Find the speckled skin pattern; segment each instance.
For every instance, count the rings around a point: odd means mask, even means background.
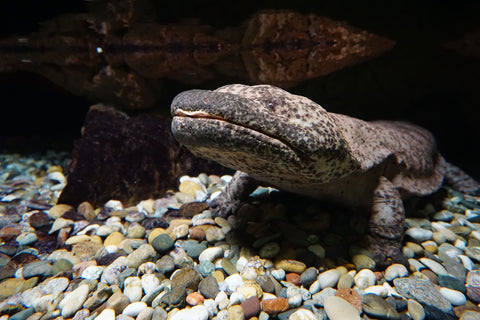
[[[258,184],[275,186],[280,189],[340,203],[351,207],[369,210],[371,214],[368,239],[376,261],[382,264],[393,261],[405,262],[400,251],[404,228],[404,211],[402,198],[412,195],[426,195],[438,190],[445,178],[459,190],[471,193],[480,193],[480,185],[459,169],[449,165],[437,151],[433,136],[427,130],[408,123],[381,121],[367,122],[343,115],[330,113],[308,98],[291,94],[279,88],[267,85],[249,86],[234,84],[221,87],[213,91],[203,90],[192,90],[181,93],[172,101],[172,131],[176,139],[198,156],[216,161],[225,166],[238,170],[228,188],[212,205],[216,207],[220,215],[229,215]]]

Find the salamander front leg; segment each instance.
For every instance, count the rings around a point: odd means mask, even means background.
[[[232,179],[220,195],[210,202],[210,207],[214,215],[217,216],[225,217],[236,212],[244,202],[245,203],[251,193],[255,190],[258,185],[258,182],[251,178],[245,173],[237,170]]]
[[[401,197],[399,192],[389,180],[382,176],[379,180],[378,184],[374,192],[367,239],[369,248],[373,254],[378,266],[383,267],[387,266],[393,263],[401,263],[407,266],[407,260],[402,253],[401,249],[404,232],[405,211]]]

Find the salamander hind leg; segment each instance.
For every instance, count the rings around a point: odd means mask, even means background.
[[[379,267],[384,267],[394,263],[398,263],[407,264],[407,260],[403,255],[401,249],[404,232],[405,209],[399,192],[389,180],[384,177],[380,177],[378,184],[374,192],[368,233],[367,237],[369,250],[373,253],[374,259]]]

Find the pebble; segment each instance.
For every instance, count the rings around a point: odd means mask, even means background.
[[[360,320],[360,314],[358,310],[352,305],[345,300],[339,297],[333,296],[329,296],[331,297],[326,298],[324,304],[324,308],[326,313],[330,320],[347,320],[345,319],[354,320]]]
[[[212,247],[205,249],[199,256],[198,258],[199,262],[206,261],[212,262],[216,259],[222,256],[223,256],[223,249],[220,247]]]
[[[148,261],[149,261],[155,257],[156,253],[154,248],[149,244],[142,244],[141,246],[127,256],[126,263],[127,266],[133,268],[137,268],[142,264]]]
[[[74,315],[76,311],[78,311],[81,307],[85,301],[90,290],[88,285],[83,284],[71,292],[67,293],[64,298],[60,302],[59,307],[61,310],[61,314],[64,318],[68,318]]]
[[[404,265],[400,264],[393,264],[386,268],[384,276],[387,281],[391,281],[396,278],[409,276],[408,275],[408,271],[406,267]]]
[[[369,269],[361,269],[354,277],[354,282],[357,287],[361,289],[364,289],[371,286],[375,285],[376,281],[376,277],[374,273]]]
[[[413,320],[424,320],[425,318],[425,313],[423,308],[421,304],[415,300],[411,299],[408,299],[407,305],[408,311]]]
[[[316,268],[312,267],[308,268],[300,275],[300,283],[305,287],[310,287],[311,284],[316,280],[317,280],[318,271]]]
[[[362,297],[363,307],[363,311],[368,315],[374,318],[389,319],[393,319],[400,320],[400,314],[396,311],[394,307],[378,295],[372,294],[367,294]]]
[[[446,299],[443,296],[433,285],[430,281],[414,277],[410,277],[406,278],[398,278],[393,281],[398,293],[408,299],[414,299],[421,303],[437,308],[444,312],[448,313],[452,310],[452,306],[450,302]]]
[[[410,228],[405,231],[405,235],[409,237],[418,242],[421,242],[432,239],[433,233],[432,231],[422,228],[417,227],[414,227]]]
[[[261,310],[261,306],[258,297],[254,295],[241,302],[241,306],[243,310],[245,318],[248,319],[258,316]]]
[[[438,275],[448,275],[448,273],[446,269],[439,263],[431,259],[427,258],[420,258],[419,261],[430,269]]]
[[[451,289],[447,288],[440,288],[439,290],[442,295],[453,305],[456,306],[460,306],[464,305],[467,301],[466,297],[463,293],[456,290]]]
[[[126,306],[124,310],[122,312],[123,315],[129,316],[134,318],[138,316],[139,313],[143,310],[147,308],[147,304],[145,302],[137,301]]]
[[[169,250],[174,246],[174,242],[170,236],[166,233],[164,233],[155,237],[151,242],[151,244],[156,251],[160,253],[163,253]]]
[[[368,269],[374,270],[376,265],[375,261],[373,259],[366,255],[362,254],[357,254],[352,257],[353,264],[354,263],[357,270]]]
[[[339,271],[335,269],[331,269],[324,272],[318,275],[317,280],[319,283],[320,289],[323,289],[329,287],[334,287],[337,283],[340,277],[340,275]]]
[[[288,299],[281,297],[278,298],[270,299],[265,300],[265,299],[262,300],[261,305],[262,310],[270,315],[278,315],[276,314],[286,311],[289,307]]]
[[[288,259],[284,259],[279,261],[275,264],[275,268],[284,270],[286,272],[292,272],[301,274],[306,269],[306,265],[303,262],[295,260]]]

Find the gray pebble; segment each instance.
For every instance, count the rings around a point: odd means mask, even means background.
[[[448,313],[452,310],[452,306],[449,301],[445,299],[429,280],[426,280],[414,277],[410,277],[408,278],[398,278],[393,281],[398,293],[408,299],[414,299],[420,302],[437,308],[443,311]]]
[[[164,233],[157,236],[153,239],[151,244],[156,251],[160,253],[163,253],[169,250],[174,246],[174,242],[171,237],[168,234]]]
[[[363,310],[367,315],[384,319],[392,319],[399,320],[400,316],[393,306],[380,297],[374,294],[367,294],[362,297],[363,306]]]
[[[309,267],[311,268],[307,268],[301,275],[300,278],[300,282],[304,287],[308,288],[317,278],[318,272],[316,268],[312,267]]]
[[[200,281],[198,288],[201,294],[207,299],[215,299],[215,298],[219,291],[219,287],[216,279],[212,276],[207,276],[207,277]]]
[[[36,261],[38,262],[33,262],[28,264],[24,266],[22,271],[22,275],[25,279],[37,276],[42,277],[48,277],[53,275],[54,274],[53,267],[48,261]]]
[[[191,258],[197,259],[203,250],[204,251],[207,247],[207,246],[205,242],[203,242],[199,243],[198,241],[194,240],[188,240],[183,242],[181,246],[187,253]]]
[[[156,261],[156,267],[158,271],[164,274],[168,274],[172,272],[175,268],[175,264],[173,259],[172,257],[168,255],[165,255],[160,258],[160,259]]]

